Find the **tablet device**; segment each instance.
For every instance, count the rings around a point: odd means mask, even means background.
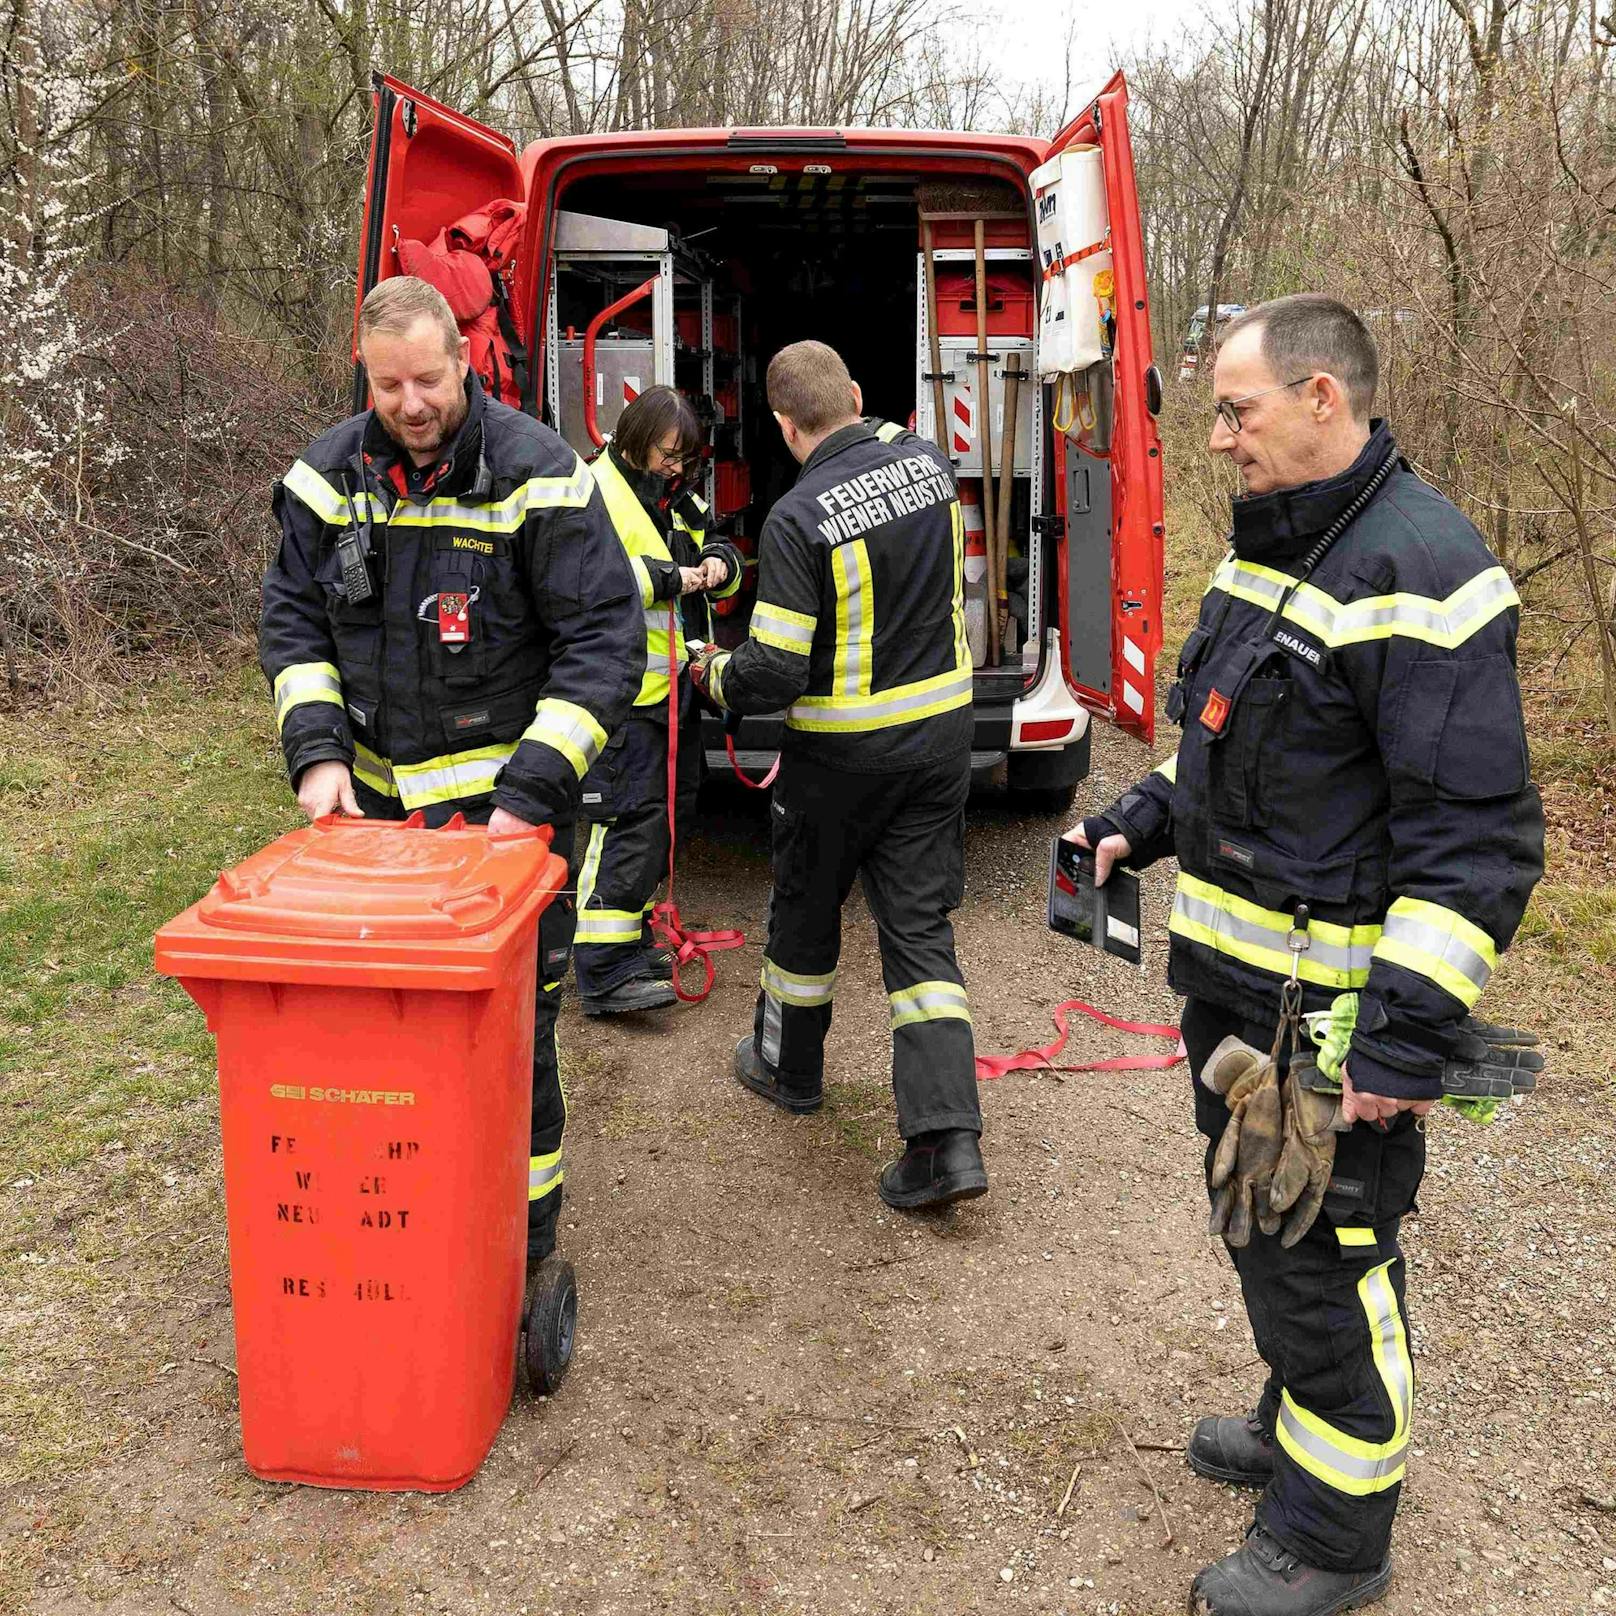
[[[1052,843],[1048,905],[1049,928],[1136,964],[1142,960],[1140,884],[1138,876],[1114,865],[1104,886],[1094,886],[1095,867],[1093,853],[1061,837]]]

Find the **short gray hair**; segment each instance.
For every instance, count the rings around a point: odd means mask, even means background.
[[[446,298],[438,289],[423,279],[408,275],[390,277],[376,285],[364,298],[359,311],[359,336],[361,343],[366,336],[379,331],[401,337],[422,317],[432,320],[440,328],[447,353],[458,356],[461,332]]]
[[[1221,347],[1242,330],[1258,329],[1260,349],[1277,382],[1286,382],[1305,373],[1327,372],[1343,383],[1354,417],[1369,420],[1380,376],[1377,348],[1365,322],[1346,305],[1321,293],[1300,293],[1262,303],[1231,320],[1220,341]]]

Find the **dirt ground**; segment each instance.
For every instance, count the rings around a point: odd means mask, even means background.
[[[1192,1573],[1239,1542],[1250,1496],[1192,1477],[1178,1451],[1197,1415],[1249,1407],[1261,1379],[1231,1269],[1208,1237],[1184,1068],[1094,1076],[1013,1075],[984,1089],[991,1195],[945,1215],[899,1217],[875,1199],[874,1172],[895,1149],[883,1000],[872,926],[857,899],[848,915],[823,1113],[790,1120],[738,1088],[729,1055],[751,1012],[767,883],[766,818],[758,801],[726,798],[684,868],[686,916],[749,929],[747,950],[719,957],[719,986],[707,1005],[639,1024],[585,1022],[569,1004],[561,1033],[573,1093],[562,1248],[577,1264],[582,1295],[578,1362],[556,1400],[518,1395],[489,1459],[470,1486],[444,1497],[336,1492],[258,1482],[241,1467],[215,1117],[197,1106],[194,1151],[161,1181],[185,1213],[104,1260],[95,1288],[83,1362],[111,1436],[94,1458],[60,1464],[0,1496],[0,1551],[19,1611],[329,1616],[421,1612],[975,1613],[996,1610],[1125,1616],[1181,1610]],[[1419,1394],[1387,1616],[1445,1611],[1570,1615],[1616,1608],[1615,1101],[1592,975],[1530,971],[1507,960],[1486,1005],[1547,1032],[1554,1070],[1542,1093],[1487,1132],[1439,1115],[1420,1215],[1406,1226]],[[1167,871],[1151,875],[1147,964],[1136,970],[1048,934],[1042,918],[1047,840],[1060,826],[985,795],[971,810],[968,895],[957,927],[981,1051],[1009,1051],[1048,1039],[1047,1007],[1074,993],[1123,1016],[1174,1020],[1164,984]],[[1102,801],[1148,765],[1143,749],[1100,728],[1088,801]],[[1081,1024],[1071,1046],[1077,1059],[1154,1046]],[[26,1268],[13,1266],[1,1307],[33,1332]]]

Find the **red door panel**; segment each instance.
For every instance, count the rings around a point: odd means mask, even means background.
[[[514,145],[508,138],[437,102],[397,80],[378,74],[373,78],[374,119],[355,306],[355,359],[357,364],[357,307],[374,285],[398,272],[392,248],[398,239],[430,240],[437,232],[488,201],[524,197],[522,172]],[[356,373],[356,409],[364,406],[364,377]]]
[[[1084,112],[1057,135],[1050,148],[1050,157],[1072,144],[1097,144],[1102,152],[1116,288],[1110,419],[1095,431],[1075,422],[1070,433],[1056,433],[1056,510],[1064,519],[1063,551],[1058,568],[1067,682],[1081,701],[1149,742],[1154,738],[1156,663],[1162,640],[1163,512],[1160,442],[1150,405],[1154,386],[1142,234],[1126,111],[1127,87],[1118,73]],[[1109,641],[1109,655],[1095,661],[1101,632]]]

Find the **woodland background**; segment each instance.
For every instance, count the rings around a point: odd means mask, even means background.
[[[1158,360],[1166,376],[1171,555],[1194,573],[1228,492],[1202,454],[1206,385],[1173,381],[1193,308],[1321,287],[1371,311],[1388,358],[1384,407],[1418,466],[1472,515],[1523,590],[1529,685],[1613,736],[1616,711],[1616,12],[1599,0],[1231,0],[1194,35],[1111,62],[1068,61],[1064,82],[1011,86],[993,80],[948,4],[914,0],[0,0],[0,662],[0,700],[92,699],[110,684],[249,641],[267,546],[266,484],[343,404],[373,67],[381,67],[523,140],[622,127],[790,122],[1019,129],[1051,135],[1118,65],[1128,73]]]

